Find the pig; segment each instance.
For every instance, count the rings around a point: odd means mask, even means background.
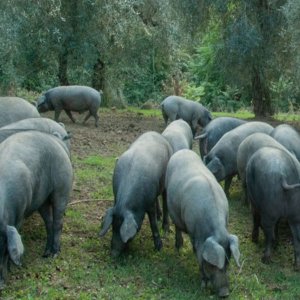
[[[30,118],[18,121],[5,126],[0,129],[0,143],[9,136],[14,133],[22,131],[32,130],[36,130],[47,133],[55,135],[64,141],[69,151],[71,147],[70,143],[70,139],[71,135],[65,130],[63,123],[58,123],[48,118],[44,118],[40,117],[41,118]]]
[[[200,103],[177,96],[170,96],[163,100],[161,104],[162,114],[166,125],[168,124],[168,120],[173,121],[180,118],[187,122],[191,127],[193,135],[194,137],[197,129],[197,125],[204,127],[209,123],[212,119],[211,113],[202,105]]]
[[[36,108],[27,101],[21,98],[17,97],[0,97],[0,127],[4,126],[17,121],[28,118],[38,118],[41,116],[40,115]]]
[[[171,218],[175,225],[176,233],[176,238],[175,245],[178,250],[183,245],[182,232],[186,232],[189,236],[200,267],[200,271],[202,275],[202,282],[206,285],[209,280],[219,297],[224,297],[229,295],[229,286],[228,277],[226,269],[232,254],[238,267],[240,254],[237,236],[228,233],[227,227],[228,221],[228,202],[225,193],[211,172],[210,172],[196,153],[188,149],[184,149],[177,152],[172,156],[168,164],[166,174],[166,186],[168,210]]]
[[[244,139],[238,148],[237,157],[237,165],[238,173],[242,182],[242,186],[244,191],[244,195],[246,203],[248,202],[246,192],[247,192],[246,185],[246,180],[245,176],[247,163],[253,154],[259,149],[263,147],[271,147],[279,149],[283,151],[288,151],[284,146],[279,143],[273,138],[271,136],[264,133],[254,133]]]
[[[206,165],[211,172],[215,175],[217,180],[220,181],[225,179],[225,187],[224,187],[227,197],[229,197],[229,190],[232,179],[233,176],[237,174],[237,154],[238,148],[241,142],[248,136],[256,132],[262,132],[268,134],[270,134],[273,129],[272,125],[262,122],[248,122],[241,125],[223,135],[217,143],[203,159]]]
[[[193,136],[192,133],[191,129],[187,122],[181,119],[174,121],[170,123],[162,133],[162,137],[163,135],[168,141],[172,147],[174,153],[182,149],[192,149]]]
[[[204,127],[200,135],[194,138],[195,140],[199,140],[199,151],[202,159],[204,158],[203,157],[209,153],[209,152],[225,133],[247,122],[246,121],[237,118],[229,117],[219,117],[214,119],[208,124]]]
[[[114,206],[107,210],[102,223],[102,228],[100,232],[101,237],[105,235],[111,224],[113,229],[111,244],[111,253],[113,257],[119,256],[128,245],[140,229],[146,212],[149,218],[155,249],[160,251],[162,244],[157,225],[156,209],[157,197],[163,193],[165,172],[168,161],[172,153],[172,149],[167,140],[160,134],[156,132],[150,131],[141,135],[118,159],[114,170],[113,179]],[[163,202],[164,218],[163,223],[166,228],[168,225],[166,210],[166,200],[164,197]]]
[[[289,151],[295,155],[299,162],[300,160],[300,136],[298,132],[291,126],[287,124],[282,124],[280,125],[279,125],[272,131],[270,135],[281,144],[286,147]]]
[[[95,126],[98,127],[99,123],[99,117],[97,113],[101,103],[101,93],[90,87],[73,85],[75,86],[61,86],[50,89],[37,99],[37,108],[39,112],[45,112],[51,110],[55,110],[55,121],[58,122],[59,116],[63,109],[74,124],[75,121],[71,113],[71,111],[82,113],[85,111],[89,111],[85,118],[83,122],[84,124],[92,115],[95,119]]]
[[[272,247],[276,241],[276,236],[275,231],[276,225],[280,218],[286,218],[292,231],[295,257],[295,269],[300,271],[300,242],[299,238],[300,234],[300,216],[299,211],[300,205],[299,201],[300,193],[300,164],[295,157],[288,152],[281,149],[270,147],[263,147],[255,152],[250,158],[246,168],[246,176],[247,192],[252,208],[253,222],[252,241],[257,243],[259,235],[259,227],[261,227],[265,236],[265,247],[262,262],[267,264],[271,262],[271,251]]]
[[[60,238],[63,222],[63,218],[67,205],[72,187],[73,172],[71,163],[68,154],[68,149],[62,141],[52,135],[35,131],[18,132],[8,138],[0,144],[0,186],[1,195],[0,200],[1,229],[0,232],[0,287],[4,288],[4,282],[7,272],[7,267],[8,259],[11,259],[14,264],[19,265],[24,248],[21,237],[18,232],[24,219],[29,216],[35,211],[39,211],[45,223],[47,235],[46,247],[43,255],[44,257],[57,256],[60,250]]]

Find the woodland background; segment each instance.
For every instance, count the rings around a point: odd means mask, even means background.
[[[294,0],[137,0],[39,0],[33,1],[7,0],[0,2],[0,86],[2,95],[17,95],[22,90],[41,92],[58,85],[81,84],[104,90],[103,106],[123,107],[127,105],[140,105],[150,100],[156,104],[169,94],[175,94],[199,101],[213,111],[236,111],[240,109],[252,109],[256,116],[271,116],[278,111],[289,112],[297,112],[300,104],[300,0]]]

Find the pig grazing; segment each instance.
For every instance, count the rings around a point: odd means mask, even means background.
[[[36,108],[27,101],[21,98],[15,97],[0,97],[0,127],[4,126],[11,123],[24,119],[29,118],[38,118],[40,117],[39,113]]]
[[[50,134],[55,135],[64,141],[70,152],[70,136],[64,127],[63,123],[58,123],[50,119],[41,117],[39,118],[30,118],[18,121],[8,125],[0,128],[0,143],[5,139],[12,134],[17,132],[31,130],[35,130]]]
[[[249,122],[239,126],[223,135],[217,143],[211,150],[204,158],[204,161],[208,168],[215,176],[218,181],[225,180],[225,192],[228,197],[229,193],[229,190],[231,182],[233,176],[237,174],[237,154],[238,148],[242,141],[248,136],[256,132],[262,132],[268,134],[270,134],[273,129],[272,125],[262,122]]]
[[[95,126],[98,127],[99,117],[97,113],[100,106],[101,100],[101,93],[90,87],[84,86],[75,86],[61,86],[53,88],[45,92],[37,101],[37,108],[39,112],[45,112],[51,110],[55,110],[55,121],[59,122],[58,121],[59,116],[62,110],[64,110],[71,120],[71,121],[75,123],[75,121],[71,113],[71,111],[82,113],[85,111],[88,111],[88,113],[84,120],[84,124],[92,115],[95,119]]]
[[[0,286],[4,287],[4,278],[7,272],[8,257],[16,264],[20,264],[20,258],[23,253],[23,245],[20,236],[18,232],[24,219],[30,215],[35,211],[39,211],[45,223],[47,235],[47,239],[44,256],[56,256],[60,250],[60,238],[63,222],[63,217],[69,198],[72,187],[72,166],[68,155],[68,151],[64,143],[54,136],[36,131],[27,131],[12,135],[0,144],[0,189],[1,193],[0,202],[1,227],[0,234]]]
[[[187,122],[181,119],[174,121],[170,123],[162,133],[162,137],[163,135],[168,141],[172,147],[174,153],[182,149],[191,149],[192,147],[193,137],[191,129]]]
[[[177,96],[170,96],[163,100],[161,104],[162,114],[167,126],[168,120],[173,121],[180,118],[187,122],[191,126],[192,131],[194,137],[196,131],[197,125],[204,127],[212,120],[211,114],[204,106],[199,103]]]
[[[300,160],[300,136],[298,132],[291,126],[286,124],[283,124],[279,125],[272,131],[270,135],[281,144],[285,147],[292,153],[296,156],[299,162]]]
[[[205,166],[197,154],[190,150],[180,150],[173,155],[168,163],[166,175],[167,203],[170,216],[174,223],[176,228],[176,246],[179,250],[183,242],[181,231],[188,233],[202,273],[202,279],[205,284],[210,280],[216,292],[221,297],[229,296],[229,285],[226,270],[229,260],[232,254],[238,266],[240,255],[237,236],[229,234],[227,230],[228,216],[228,202],[224,192],[212,173]]]
[[[237,156],[237,165],[238,173],[242,182],[243,189],[245,194],[245,200],[247,200],[246,191],[246,179],[245,177],[247,164],[252,155],[259,149],[263,147],[271,147],[279,149],[283,151],[288,151],[284,146],[279,143],[272,137],[264,133],[254,133],[247,137],[240,145],[238,149]]]
[[[157,197],[163,192],[165,172],[168,161],[172,153],[171,147],[165,138],[155,132],[150,132],[143,133],[130,147],[130,148],[121,155],[116,163],[113,176],[113,189],[115,201],[114,206],[108,209],[105,215],[100,236],[105,235],[111,224],[113,231],[111,245],[111,253],[114,257],[120,254],[128,243],[136,234],[140,230],[145,214],[148,214],[154,242],[155,249],[161,250],[162,244],[157,226],[156,207]],[[164,201],[164,213],[166,210],[166,201]],[[164,225],[167,226],[167,219],[164,219]],[[166,212],[163,218],[167,217]]]
[[[295,268],[300,271],[300,216],[299,211],[300,205],[299,201],[300,195],[300,163],[287,151],[270,147],[263,147],[255,152],[251,157],[247,165],[246,172],[247,193],[252,206],[253,224],[252,241],[258,242],[259,227],[261,226],[265,236],[265,248],[262,260],[265,264],[271,262],[271,251],[273,244],[276,240],[275,227],[280,218],[286,218],[292,231],[295,257]]]
[[[231,117],[219,117],[215,119],[214,119],[208,124],[204,127],[200,135],[194,138],[195,140],[199,140],[199,148],[200,154],[202,158],[209,153],[209,152],[225,133],[245,123],[246,123],[246,121],[239,119]]]

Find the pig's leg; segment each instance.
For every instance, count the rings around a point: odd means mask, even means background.
[[[62,196],[61,194],[58,194],[54,195],[52,200],[53,204],[53,228],[52,226],[53,234],[52,252],[53,256],[59,255],[58,254],[60,250],[60,238],[62,230],[63,224],[63,218],[66,206],[68,202],[68,197],[66,196]]]
[[[51,252],[53,237],[53,230],[52,232],[53,221],[52,208],[49,202],[50,201],[46,201],[39,209],[39,212],[44,221],[46,229],[47,236],[47,240],[45,250],[43,256],[43,257],[47,257],[50,256]]]
[[[89,110],[85,118],[84,117],[83,125],[91,116],[92,115],[90,111]]]
[[[93,109],[89,110],[89,112],[85,118],[83,123],[84,123],[91,117],[89,116],[93,116],[95,119],[95,127],[98,127],[99,123],[99,119],[98,112],[97,114],[98,109],[91,108]]]
[[[162,222],[164,232],[166,233],[169,232],[169,222],[168,213],[167,200],[167,196],[166,191],[165,189],[162,193],[163,205],[163,224]]]
[[[71,111],[67,110],[65,110],[66,113],[73,123],[75,123],[75,119],[73,117],[71,113]]]
[[[229,197],[229,190],[232,180],[233,176],[229,176],[225,178],[225,181],[224,190],[227,197],[228,199]]]
[[[59,117],[62,110],[60,108],[56,108],[55,110],[54,117],[55,121],[58,122],[59,122]]]
[[[298,224],[291,224],[290,222],[290,226],[292,233],[293,237],[294,251],[295,262],[294,263],[295,269],[296,271],[300,271],[300,225]]]
[[[255,208],[252,208],[253,223],[252,238],[252,242],[256,243],[258,242],[259,234],[260,220],[260,216],[258,212]]]
[[[152,233],[154,244],[156,250],[161,250],[162,246],[162,242],[160,237],[157,223],[156,210],[156,205],[153,205],[149,211],[147,212],[148,214],[149,219]]]
[[[175,227],[176,232],[175,235],[175,246],[178,251],[179,251],[179,249],[183,246],[183,242],[182,233],[180,229],[176,226]]]
[[[271,253],[273,242],[275,241],[274,226],[275,224],[269,220],[268,222],[263,222],[262,220],[262,226],[265,236],[265,248],[264,253],[262,258],[262,262],[266,264],[272,263],[271,262]]]

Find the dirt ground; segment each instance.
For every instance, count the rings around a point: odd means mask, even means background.
[[[98,129],[94,125],[94,119],[91,117],[84,126],[81,121],[84,119],[84,114],[80,115],[73,112],[76,121],[75,125],[63,112],[60,117],[60,121],[64,123],[67,130],[71,132],[72,136],[71,145],[72,143],[72,153],[78,157],[93,154],[106,155],[110,155],[117,147],[125,150],[138,136],[147,131],[151,130],[159,132],[163,131],[165,127],[164,122],[162,117],[153,116],[153,117],[144,116],[142,112],[140,113],[118,110],[107,110],[104,112],[99,112],[100,120]],[[271,120],[260,120],[268,123],[275,127],[282,122]],[[291,122],[290,124],[300,131],[300,124],[297,122]],[[53,118],[53,112],[41,115],[45,117]]]
[[[124,111],[118,111],[108,110],[100,114],[100,120],[98,129],[94,125],[94,119],[91,117],[85,125],[82,125],[83,115],[74,114],[77,123],[73,124],[66,115],[62,114],[60,119],[65,125],[67,130],[72,133],[72,138],[71,142],[72,146],[72,154],[73,154],[79,157],[93,154],[106,155],[110,155],[118,149],[125,149],[140,135],[146,131],[151,130],[162,132],[164,129],[164,123],[162,118],[154,117],[146,117],[141,113],[136,113]],[[50,114],[49,117],[53,117]]]

